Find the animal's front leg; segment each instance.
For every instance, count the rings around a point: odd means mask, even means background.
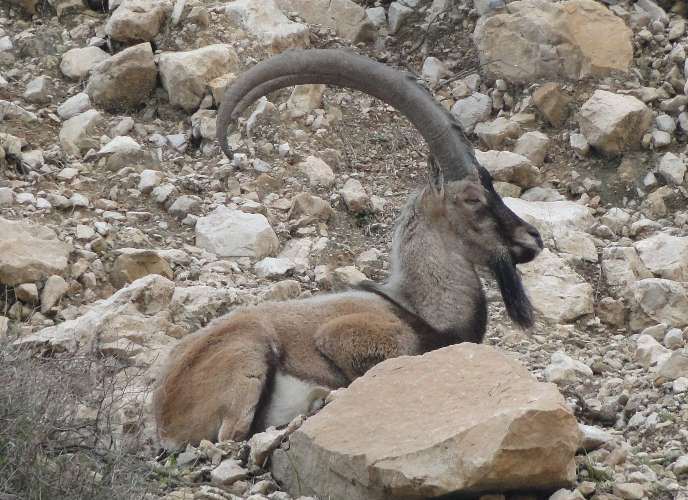
[[[318,350],[338,367],[350,381],[362,375],[373,366],[386,359],[404,355],[414,354],[418,352],[418,341],[413,331],[404,323],[396,318],[381,317],[368,313],[360,313],[343,316],[332,320],[321,326],[315,336],[315,340]]]

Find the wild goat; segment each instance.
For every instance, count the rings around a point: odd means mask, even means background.
[[[539,232],[507,208],[493,187],[490,174],[477,163],[474,152],[458,124],[413,77],[361,56],[342,50],[296,50],[285,52],[251,68],[228,88],[218,113],[217,132],[223,151],[231,158],[232,152],[227,143],[227,127],[256,99],[278,89],[299,84],[324,83],[363,91],[395,107],[419,129],[431,151],[429,183],[409,198],[399,217],[393,240],[390,279],[381,286],[368,281],[356,290],[282,302],[270,302],[238,309],[182,340],[172,353],[161,383],[154,393],[155,413],[162,445],[172,449],[201,439],[240,440],[269,426],[285,424],[298,414],[308,412],[324,391],[345,386],[382,360],[402,355],[413,355],[464,341],[481,342],[486,328],[486,300],[475,266],[486,266],[494,272],[510,318],[525,328],[533,323],[533,313],[515,265],[533,260],[543,247]]]

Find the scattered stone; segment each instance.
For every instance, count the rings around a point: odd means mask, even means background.
[[[158,71],[153,58],[153,53],[150,43],[143,43],[125,49],[108,59],[100,63],[93,68],[85,91],[95,103],[110,111],[132,108],[144,103],[156,85]]]
[[[515,139],[519,137],[521,133],[521,128],[518,124],[503,117],[499,117],[490,122],[478,123],[474,129],[475,134],[490,148],[495,149],[502,147],[505,142],[510,139]]]
[[[400,2],[395,1],[390,4],[388,11],[388,21],[390,33],[394,34],[398,32],[400,28],[404,25],[413,12],[414,10],[404,5]]]
[[[63,120],[67,120],[77,115],[85,112],[91,109],[91,103],[88,94],[81,92],[65,100],[57,109],[58,116]]]
[[[538,110],[549,123],[555,127],[561,127],[567,119],[569,114],[569,106],[572,100],[569,96],[562,91],[560,85],[553,82],[542,84],[533,94],[533,101]]]
[[[52,275],[47,280],[41,293],[41,313],[46,314],[58,303],[67,292],[69,288],[68,284],[60,275]]]
[[[674,236],[664,233],[658,233],[650,237],[637,242],[634,245],[641,259],[646,267],[654,274],[659,277],[677,281],[688,282],[688,237],[680,237]]]
[[[469,134],[473,132],[476,125],[481,122],[489,119],[492,109],[492,102],[489,96],[479,93],[474,93],[470,96],[459,100],[451,107],[451,112],[456,116],[464,131]]]
[[[326,86],[322,84],[312,84],[310,85],[299,85],[295,86],[287,102],[287,108],[289,115],[293,118],[299,118],[304,116],[314,110],[321,107],[322,103],[322,99]]]
[[[549,146],[550,141],[546,134],[536,131],[532,131],[524,134],[519,137],[515,145],[513,152],[524,156],[530,160],[535,166],[543,165]]]
[[[490,151],[484,152],[475,150],[476,157],[480,164],[488,170],[492,176],[494,180],[513,184],[526,189],[537,185],[540,181],[540,172],[538,168],[534,166],[528,158],[519,154],[506,151]]]
[[[188,112],[196,111],[206,93],[209,82],[221,76],[238,69],[238,57],[231,45],[223,44],[214,44],[190,51],[180,52],[165,52],[160,55],[158,64],[162,84],[169,96],[170,103],[183,109]]]
[[[683,159],[671,153],[665,153],[661,158],[659,164],[658,171],[669,184],[676,185],[682,185],[687,168]]]
[[[173,280],[174,274],[168,262],[156,252],[152,250],[129,248],[118,249],[119,256],[115,260],[111,275],[113,284],[119,288],[138,279],[151,274],[160,275]]]
[[[98,140],[95,136],[96,128],[103,120],[102,114],[93,108],[70,118],[64,122],[59,133],[59,139],[61,147],[66,154],[77,156],[88,150],[98,146]]]
[[[249,33],[257,38],[274,53],[278,53],[290,48],[306,48],[310,46],[309,31],[305,25],[289,20],[274,0],[238,0],[225,5],[225,14],[236,24],[241,26]]]
[[[128,44],[132,44],[152,41],[160,31],[172,8],[168,1],[161,0],[122,0],[120,4],[114,11],[105,25],[105,32],[112,40]]]
[[[645,104],[632,96],[616,94],[602,90],[597,90],[590,99],[584,103],[578,115],[578,119],[581,131],[591,146],[595,148],[604,154],[611,155],[617,154],[627,149],[638,145],[643,135],[650,125],[652,118],[652,114]]]
[[[298,164],[299,169],[308,176],[309,180],[311,186],[330,187],[335,184],[335,175],[331,167],[321,159],[314,156],[308,156],[306,159]]]
[[[19,221],[11,221],[0,218],[0,284],[11,285],[40,281],[53,274],[62,274],[66,271],[68,264],[68,259],[72,246],[57,239],[55,232],[47,227]]]
[[[579,382],[581,378],[585,378],[592,377],[593,373],[590,367],[581,361],[575,360],[561,351],[556,351],[551,357],[550,364],[545,368],[544,373],[545,379],[550,382],[556,383],[573,382]]]
[[[33,79],[27,84],[23,97],[27,102],[38,104],[46,104],[51,100],[50,89],[50,79],[46,76],[40,76]]]
[[[350,178],[344,185],[340,191],[340,194],[348,210],[355,214],[363,214],[371,211],[372,208],[370,199],[362,185],[358,179]]]
[[[315,222],[326,222],[334,215],[334,211],[328,202],[316,196],[311,195],[307,193],[300,193],[292,199],[291,205],[289,213],[289,218],[298,220],[300,224],[305,225],[311,224]]]
[[[196,245],[222,257],[246,257],[261,258],[273,255],[277,252],[279,245],[279,240],[265,217],[260,214],[249,214],[223,206],[218,206],[215,210],[205,217],[200,217],[195,225],[196,237]]]
[[[272,279],[285,277],[293,271],[295,267],[294,263],[285,258],[280,258],[266,257],[255,264],[254,268],[255,272],[258,277]]]
[[[214,469],[210,473],[211,482],[214,484],[226,486],[230,485],[236,482],[236,481],[244,479],[248,477],[248,471],[242,467],[238,461],[234,459],[225,459]]]
[[[34,304],[38,302],[38,291],[37,286],[33,283],[26,283],[18,285],[14,289],[16,298],[22,302],[29,304]]]
[[[670,351],[657,342],[651,335],[640,335],[637,340],[637,344],[635,356],[637,361],[645,368],[657,365],[666,360],[670,355]]]
[[[92,69],[102,62],[111,58],[112,56],[98,47],[93,46],[71,49],[63,54],[60,64],[60,71],[68,78],[74,80],[82,80],[88,77]]]

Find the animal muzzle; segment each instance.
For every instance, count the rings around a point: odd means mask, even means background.
[[[544,246],[542,238],[538,230],[533,226],[521,220],[513,232],[512,240],[509,249],[513,263],[518,264],[526,263],[532,261],[542,250]]]

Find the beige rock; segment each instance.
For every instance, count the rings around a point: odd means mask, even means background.
[[[113,12],[105,26],[106,34],[116,41],[129,44],[151,41],[160,31],[171,10],[171,4],[165,0],[124,0]]]
[[[113,111],[135,107],[145,102],[152,91],[155,87],[157,78],[157,68],[154,61],[152,49],[150,43],[143,43],[125,49],[93,68],[86,91],[93,101],[108,110]]]
[[[64,152],[69,155],[78,155],[98,146],[99,142],[96,133],[97,126],[102,122],[103,118],[100,112],[96,110],[90,109],[67,120],[63,123],[59,133],[59,138],[60,144]]]
[[[368,18],[364,8],[351,0],[276,0],[283,12],[297,12],[308,23],[321,25],[335,29],[338,36],[356,42],[362,42],[373,41],[377,32],[376,28]]]
[[[8,318],[4,316],[0,316],[0,340],[4,340],[8,335],[9,329],[9,318]]]
[[[603,249],[601,265],[608,285],[614,287],[627,286],[634,283],[640,279],[651,278],[652,274],[647,268],[638,255],[636,249],[632,247],[611,246]]]
[[[569,114],[569,106],[572,100],[570,97],[561,90],[561,86],[558,83],[550,82],[542,85],[533,93],[533,101],[538,110],[551,125],[555,127],[561,127],[566,120]]]
[[[335,175],[333,170],[326,162],[319,158],[314,156],[308,156],[306,159],[298,164],[298,168],[307,175],[311,186],[316,186],[329,187],[335,184]]]
[[[144,249],[125,248],[117,250],[120,254],[115,260],[111,274],[112,280],[114,285],[119,288],[142,277],[152,274],[160,275],[173,280],[174,274],[168,262],[155,251]]]
[[[34,304],[38,302],[38,290],[36,284],[32,283],[26,283],[18,285],[14,289],[16,298],[22,302],[29,304]]]
[[[71,49],[63,55],[60,64],[60,70],[65,76],[73,80],[81,80],[87,78],[91,70],[100,63],[110,58],[112,56],[98,47],[90,46],[88,47]]]
[[[299,220],[301,224],[307,225],[316,222],[326,222],[334,215],[334,211],[328,202],[316,196],[311,195],[307,193],[300,193],[292,199],[291,206],[289,213],[289,218]]]
[[[208,215],[199,218],[195,227],[196,233],[196,245],[222,257],[238,257],[245,256],[259,258],[275,255],[279,247],[279,241],[274,231],[265,217],[260,214],[250,214],[221,205]]]
[[[669,357],[658,366],[657,373],[657,378],[665,380],[674,380],[681,377],[688,377],[688,349],[680,349],[672,352]]]
[[[287,107],[288,113],[291,118],[298,118],[303,116],[313,110],[321,107],[323,94],[326,88],[325,84],[313,84],[309,85],[301,85],[295,86],[287,102]]]
[[[372,210],[371,200],[362,184],[357,179],[349,178],[340,191],[340,194],[348,210],[353,213],[358,214],[363,214]]]
[[[475,150],[477,161],[490,172],[494,180],[513,184],[526,189],[537,185],[540,181],[540,172],[538,168],[532,164],[529,159],[519,154],[506,151],[497,151],[493,150],[485,152]]]
[[[659,323],[664,323],[680,329],[688,325],[688,289],[684,284],[660,278],[647,278],[635,282],[629,286],[629,306],[630,312],[629,325],[634,332]]]
[[[522,132],[520,125],[503,117],[499,117],[494,120],[489,122],[478,123],[475,127],[474,132],[489,148],[496,149],[501,147],[510,139],[515,139],[519,137]]]
[[[523,277],[523,282],[536,310],[549,320],[556,323],[565,323],[574,321],[582,315],[593,313],[593,288],[562,259],[545,248],[538,258],[531,262],[520,266]]]
[[[569,485],[575,477],[574,455],[581,439],[577,422],[554,385],[537,382],[523,366],[488,346],[466,343],[436,350],[421,356],[394,358],[379,364],[353,383],[291,436],[289,449],[273,452],[272,473],[292,495],[312,495],[333,500],[375,500],[399,498],[423,498],[462,492],[477,497],[477,493],[522,488],[555,488]]]
[[[52,274],[63,274],[67,269],[69,255],[71,251],[71,245],[58,240],[55,232],[47,227],[23,222],[6,220],[0,217],[0,283],[7,285],[17,285],[23,283],[40,281]]]
[[[634,245],[638,252],[641,260],[650,271],[659,277],[676,281],[688,282],[688,237],[680,237],[674,236],[664,233],[658,233],[650,237],[637,242]]]
[[[160,55],[159,60],[159,68],[162,85],[168,93],[171,104],[180,107],[188,112],[196,111],[207,90],[208,84],[214,79],[238,69],[238,57],[231,45],[223,44],[216,44],[185,52],[167,52]]]
[[[650,125],[652,120],[652,113],[643,102],[632,96],[616,94],[602,90],[597,90],[590,99],[584,103],[578,115],[578,120],[582,133],[592,147],[607,155],[614,155],[622,152],[627,149],[638,146],[643,135]]]
[[[240,26],[250,34],[258,39],[274,53],[278,53],[291,48],[309,48],[310,40],[308,27],[303,24],[289,20],[274,0],[237,0],[225,5],[225,12],[231,21]]]
[[[546,134],[536,131],[524,133],[517,141],[514,148],[514,153],[527,157],[535,166],[543,165],[549,146],[550,141]]]
[[[68,290],[68,284],[60,275],[53,275],[48,278],[44,287],[41,293],[41,313],[45,314],[46,313],[57,304]]]
[[[522,0],[506,4],[506,12],[479,18],[473,37],[482,63],[488,76],[495,78],[503,78],[509,81],[529,84],[537,79],[563,77],[576,80],[590,76],[604,76],[616,71],[627,72],[633,55],[632,32],[621,18],[617,17],[602,5],[591,0],[571,0],[561,3],[544,0]]]

